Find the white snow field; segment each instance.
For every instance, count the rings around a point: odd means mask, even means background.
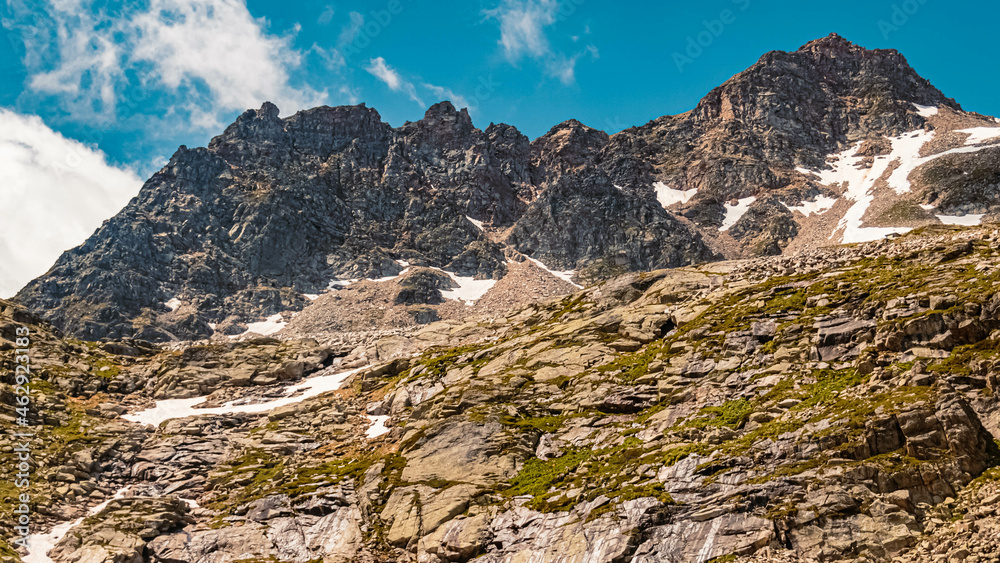
[[[265,320],[247,324],[247,331],[243,334],[255,333],[264,336],[268,336],[278,332],[284,328],[287,324],[281,313],[269,316]]]
[[[64,523],[54,526],[50,532],[45,534],[33,534],[28,536],[29,554],[21,558],[24,563],[53,563],[47,554],[70,530],[80,524],[86,517],[82,517],[73,521]],[[101,511],[113,500],[122,499],[131,487],[127,486],[118,491],[113,497],[104,501],[88,510],[87,516],[91,516]]]
[[[756,201],[756,196],[739,199],[736,204],[725,203],[725,208],[726,214],[722,225],[719,229],[719,232],[726,231],[738,222],[748,210],[751,204]]]
[[[369,438],[375,438],[388,432],[389,428],[384,425],[390,417],[387,415],[366,415],[372,425],[366,430],[366,436]]]
[[[860,147],[859,143],[836,155],[831,169],[814,171],[798,168],[799,172],[817,175],[822,183],[829,186],[840,184],[845,190],[843,197],[854,202],[829,237],[834,240],[838,233],[842,233],[841,243],[855,243],[876,240],[891,234],[907,232],[912,229],[901,227],[862,227],[862,219],[874,199],[873,193],[877,180],[886,175],[891,164],[896,166],[886,179],[886,184],[898,194],[909,192],[911,187],[908,177],[918,167],[938,158],[951,154],[969,153],[1000,145],[969,146],[1000,134],[1000,128],[975,128],[970,130],[962,130],[971,134],[965,146],[923,157],[919,156],[921,147],[934,138],[934,132],[921,130],[911,132],[889,139],[891,143],[890,154],[876,157],[870,169],[861,167],[863,157],[855,155]],[[921,206],[928,210],[934,208]]]
[[[968,139],[965,142],[966,145],[973,145],[1000,137],[1000,127],[977,127],[973,128],[963,129],[957,131],[962,133],[966,133],[970,135]]]
[[[658,202],[665,208],[677,203],[686,203],[697,193],[697,189],[680,190],[669,187],[661,182],[655,182],[653,185]]]
[[[368,366],[338,372],[336,368],[327,368],[304,380],[287,388],[284,397],[259,403],[248,403],[244,400],[231,401],[219,407],[198,409],[193,407],[206,402],[207,396],[182,399],[171,399],[156,401],[154,407],[134,413],[125,415],[121,418],[134,422],[156,426],[166,420],[191,416],[218,415],[241,413],[256,413],[267,412],[279,407],[300,402],[329,391],[337,390],[349,376]]]
[[[458,284],[458,287],[445,290],[440,290],[443,298],[464,302],[467,306],[472,306],[496,284],[497,280],[490,279],[482,280],[477,280],[473,277],[468,277],[458,276],[454,273],[434,268],[436,270],[441,271],[448,275],[454,282]]]
[[[939,112],[939,108],[934,106],[924,106],[919,104],[913,103],[916,108],[919,115],[923,117],[931,117],[937,115]]]

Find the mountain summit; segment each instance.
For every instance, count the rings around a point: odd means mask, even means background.
[[[721,258],[796,252],[817,246],[875,239],[918,226],[945,223],[979,224],[998,203],[1000,125],[992,118],[968,113],[918,75],[896,50],[866,50],[834,34],[790,52],[774,51],[706,95],[690,112],[657,119],[611,136],[570,119],[532,142],[509,124],[476,129],[467,111],[444,101],[429,108],[423,119],[393,129],[366,105],[313,108],[282,119],[271,102],[243,114],[206,148],[180,148],[127,207],[15,297],[73,335],[89,338],[138,336],[152,341],[241,334],[252,322],[304,309],[317,295],[358,282],[420,273],[423,299],[404,298],[403,323],[439,318],[442,291],[460,291],[469,305],[485,297],[473,284],[495,293],[512,283],[493,285],[524,265],[555,284],[560,276],[579,284],[627,271],[679,266]],[[493,304],[510,300],[494,294]]]

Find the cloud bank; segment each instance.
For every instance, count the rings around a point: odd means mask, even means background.
[[[138,105],[130,90],[159,90],[167,95],[163,101],[174,110],[182,109],[194,129],[216,130],[228,113],[258,106],[267,99],[289,112],[326,103],[328,94],[294,82],[289,71],[300,67],[307,53],[294,48],[293,42],[298,26],[283,35],[270,34],[268,20],[254,18],[241,0],[151,0],[146,4],[124,2],[112,7],[83,0],[60,0],[45,4],[14,0],[8,3],[13,17],[4,21],[4,26],[19,32],[25,47],[24,63],[29,73],[28,87],[36,92],[55,95],[73,119],[105,123],[113,121],[121,104]],[[323,56],[337,60],[330,53],[317,53]]]
[[[5,213],[0,225],[0,297],[10,297],[30,280],[46,272],[62,252],[83,242],[108,217],[119,211],[140,188],[142,181],[134,172],[109,165],[104,154],[74,140],[68,139],[51,129],[37,116],[26,116],[0,108],[0,169],[3,173],[3,188],[0,192],[0,209]]]

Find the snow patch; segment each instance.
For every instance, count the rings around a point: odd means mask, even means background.
[[[970,128],[957,130],[957,132],[969,134],[969,138],[965,141],[965,146],[975,145],[1000,136],[1000,127],[976,127],[974,128]]]
[[[808,217],[813,214],[821,214],[829,210],[836,202],[838,199],[820,195],[811,201],[804,201],[798,206],[792,206],[782,203],[786,208],[793,212],[798,212]]]
[[[738,222],[756,200],[755,195],[750,197],[739,199],[735,205],[725,204],[726,215],[722,225],[718,231],[726,231]]]
[[[655,182],[653,185],[656,195],[657,201],[665,208],[677,203],[686,203],[697,193],[697,189],[681,190],[671,188],[660,182]]]
[[[570,284],[579,289],[584,287],[572,281],[573,276],[575,276],[576,272],[575,270],[559,271],[555,271],[549,268],[540,261],[536,259],[528,257],[528,260],[540,268],[560,279]]]
[[[350,286],[350,285],[359,281],[358,279],[351,279],[349,280],[331,280],[328,285],[327,288],[328,291]]]
[[[936,215],[941,222],[946,225],[976,226],[980,225],[984,214],[968,214],[963,216]]]
[[[389,428],[384,425],[390,417],[386,415],[366,415],[371,423],[370,427],[366,431],[366,436],[369,438],[375,438],[388,432]]]
[[[28,536],[29,553],[21,558],[24,563],[53,563],[48,554],[71,529],[79,525],[86,517],[82,517],[70,522],[65,522],[55,526],[46,534],[32,534]],[[126,486],[115,493],[112,498],[106,500],[88,510],[87,516],[93,516],[105,508],[111,501],[123,498],[132,486]]]
[[[288,324],[283,319],[282,314],[280,313],[268,317],[263,321],[248,324],[248,329],[243,334],[255,333],[264,336],[268,336],[281,330]]]
[[[803,167],[795,167],[795,171],[796,171],[803,174],[810,175],[816,174],[816,172],[807,169]]]
[[[936,205],[924,204],[920,204],[919,207],[921,207],[923,210],[928,211],[935,209],[937,207]]]
[[[178,298],[174,297],[164,303],[165,306],[169,308],[171,312],[175,311],[183,304]]]
[[[304,294],[302,295],[308,299],[308,300],[313,301],[319,298],[319,294]]]
[[[448,275],[452,280],[458,284],[458,287],[445,290],[441,290],[442,296],[447,299],[457,300],[463,302],[468,306],[472,306],[496,284],[497,280],[490,279],[482,280],[477,280],[473,277],[468,277],[458,276],[454,273],[445,271],[438,268],[433,268]]]
[[[207,415],[224,415],[240,413],[256,413],[267,412],[279,407],[300,402],[327,392],[337,390],[349,376],[367,367],[367,366],[337,373],[335,368],[326,368],[315,375],[297,384],[289,386],[285,391],[285,396],[280,398],[261,403],[246,404],[246,399],[231,401],[219,407],[198,409],[194,407],[207,401],[206,396],[183,399],[172,399],[156,401],[154,407],[135,413],[125,415],[121,418],[134,422],[156,426],[169,419]]]
[[[876,169],[885,170],[889,164],[898,161],[898,165],[887,180],[888,185],[898,194],[909,192],[911,188],[908,178],[910,173],[922,164],[939,156],[939,155],[921,158],[919,153],[922,146],[933,139],[935,132],[917,131],[891,139],[892,145],[891,153],[886,157],[878,157],[872,169],[873,174],[868,175],[873,187],[875,182],[883,173],[874,174]]]
[[[830,239],[834,238],[838,232],[842,232],[842,243],[866,242],[879,239],[892,234],[911,230],[906,228],[876,228],[862,227],[861,220],[874,198],[871,193],[874,188],[875,181],[885,173],[891,161],[889,157],[883,156],[875,158],[871,169],[867,169],[862,166],[863,157],[855,156],[860,146],[861,142],[836,155],[831,168],[814,172],[820,177],[820,182],[828,186],[839,185],[845,189],[844,197],[854,203],[847,211],[831,234]],[[896,145],[894,141],[892,154],[896,154]]]
[[[919,104],[913,103],[916,108],[919,115],[923,117],[931,117],[937,115],[939,111],[938,107],[934,106],[924,106]]]
[[[854,156],[860,146],[860,142],[835,156],[832,168],[815,172],[823,183],[830,186],[840,184],[845,190],[845,197],[855,202],[841,219],[830,238],[834,238],[838,232],[842,232],[842,243],[866,242],[879,239],[891,234],[909,232],[909,228],[885,228],[863,227],[861,220],[874,198],[873,193],[876,181],[884,176],[892,164],[897,166],[888,176],[886,183],[898,194],[909,192],[912,188],[907,177],[918,167],[937,158],[951,154],[975,152],[989,146],[962,147],[923,157],[919,156],[920,147],[934,138],[934,132],[918,130],[890,139],[892,146],[890,154],[876,157],[870,169],[862,167],[863,156]]]
[[[890,175],[887,182],[898,194],[909,192],[911,188],[908,177],[915,169],[933,160],[947,155],[977,152],[984,149],[1000,146],[999,145],[966,146],[923,157],[919,156],[920,147],[934,138],[934,132],[920,131],[892,139],[893,145],[892,152],[888,158],[889,164],[899,158],[900,164]],[[872,185],[881,174],[871,177]],[[965,142],[969,145],[972,138],[979,138],[975,135]],[[878,166],[878,159],[876,159],[876,166],[873,166],[873,172]],[[999,136],[1000,128],[995,128]]]
[[[910,228],[879,228],[862,226],[862,218],[874,199],[873,192],[876,180],[883,176],[889,165],[904,145],[909,148],[915,145],[914,153],[930,138],[921,139],[923,132],[917,132],[915,136],[921,141],[917,144],[912,137],[907,137],[910,142],[900,143],[903,137],[893,139],[891,155],[876,157],[871,168],[867,169],[862,166],[863,157],[855,156],[861,142],[837,155],[833,168],[819,172],[822,182],[828,185],[840,184],[846,189],[844,197],[854,202],[841,219],[829,238],[834,238],[838,232],[842,232],[842,243],[846,244],[851,243],[866,242],[883,238],[889,235],[908,232]],[[901,165],[897,170],[905,167]]]
[[[483,222],[472,218],[468,216],[466,216],[466,220],[467,219],[481,231],[484,231]]]

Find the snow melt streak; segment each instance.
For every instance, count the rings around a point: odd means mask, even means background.
[[[327,373],[330,367],[316,375],[287,388],[285,397],[261,403],[251,404],[242,404],[242,401],[231,401],[219,407],[198,409],[193,407],[206,401],[208,397],[199,397],[184,399],[157,400],[154,407],[136,413],[125,415],[121,418],[134,422],[157,426],[162,422],[169,419],[203,415],[222,415],[240,413],[257,413],[266,412],[282,406],[297,403],[329,391],[337,390],[349,376],[365,368],[358,368],[338,373]],[[294,396],[290,396],[299,391],[303,393]]]
[[[583,286],[579,285],[572,281],[573,276],[576,274],[575,270],[559,271],[555,271],[549,268],[539,260],[530,257],[527,259],[540,268],[546,271],[556,277],[570,284],[581,290]]]

